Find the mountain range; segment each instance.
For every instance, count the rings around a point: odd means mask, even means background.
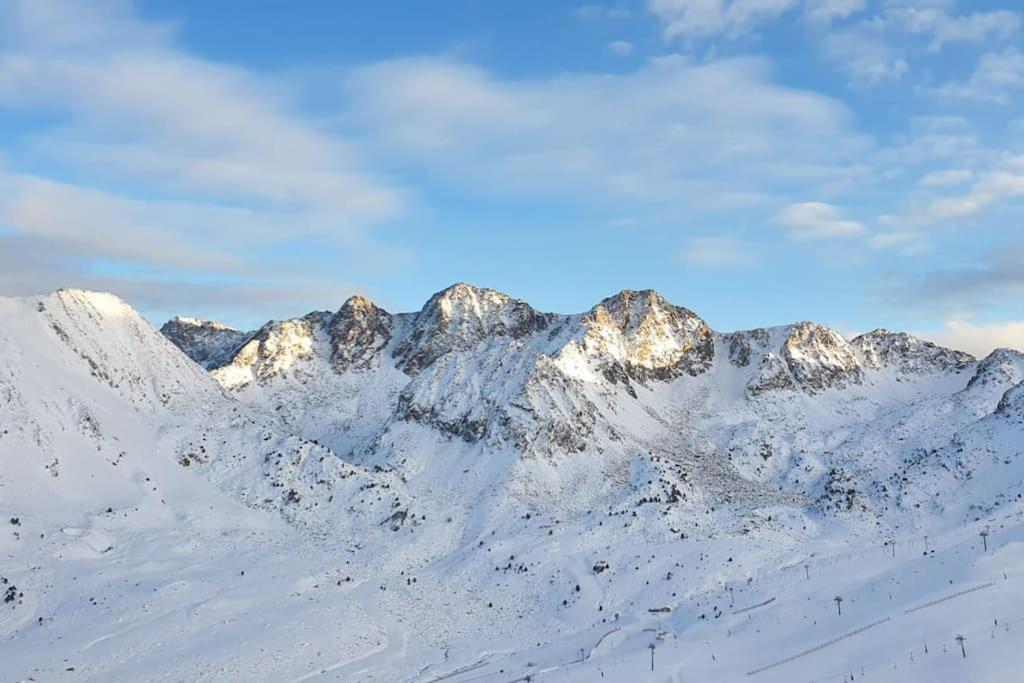
[[[80,658],[69,678],[115,680],[153,666],[134,643],[127,650],[75,640],[70,630],[91,628],[70,579],[116,558],[162,578],[158,593],[199,553],[218,558],[182,591],[239,583],[225,573],[291,546],[312,583],[294,584],[295,567],[264,576],[263,588],[310,600],[311,585],[350,588],[344,643],[331,645],[306,627],[336,621],[337,603],[318,597],[316,616],[283,613],[275,635],[292,643],[317,641],[317,656],[289,651],[259,676],[293,676],[332,647],[351,656],[316,666],[343,680],[429,680],[438,671],[490,665],[501,641],[549,647],[608,624],[639,635],[656,609],[666,608],[677,634],[710,617],[709,597],[841,543],[852,547],[946,534],[1019,509],[1024,473],[1024,353],[1002,348],[981,359],[898,332],[876,330],[851,339],[813,322],[735,332],[716,332],[695,313],[650,290],[619,292],[580,314],[548,314],[500,292],[459,283],[432,296],[418,313],[392,313],[357,295],[340,306],[242,332],[212,321],[177,316],[157,331],[118,296],[69,288],[38,297],[0,299],[0,498],[17,527],[1,543],[0,577],[19,586],[0,636],[17,640],[24,654],[57,641],[28,628],[66,613],[64,656]],[[214,648],[199,669],[191,655],[168,656],[161,665],[181,678],[245,678],[240,661]],[[96,588],[147,613],[149,603],[110,578]],[[221,626],[253,618],[240,599],[206,598],[229,612]],[[18,676],[57,674],[58,664],[35,667],[25,654],[11,660]],[[357,627],[360,618],[381,625],[383,646]]]

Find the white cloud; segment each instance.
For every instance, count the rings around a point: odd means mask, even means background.
[[[1005,104],[1010,103],[1015,95],[1024,92],[1024,54],[1014,48],[997,53],[987,53],[982,55],[970,78],[964,82],[950,81],[927,91],[936,96],[947,99],[970,99]]]
[[[929,339],[941,345],[968,352],[977,357],[984,357],[997,348],[1011,348],[1024,351],[1024,321],[1008,321],[988,323],[977,323],[965,318],[955,318],[947,321],[941,330],[930,332],[918,333],[921,337]]]
[[[993,151],[984,147],[974,125],[968,119],[958,116],[927,115],[911,117],[906,135],[896,137],[891,144],[880,152],[879,159],[882,163],[901,166],[914,165],[932,168],[936,166],[947,167],[953,164],[977,166],[986,161]]]
[[[201,242],[207,249],[198,249],[181,225],[204,225],[209,229],[218,229],[226,240],[237,234],[242,225],[248,225],[249,213],[241,210],[204,206],[182,202],[137,200],[115,196],[108,193],[31,176],[0,174],[0,183],[5,188],[0,195],[0,222],[16,234],[28,235],[77,250],[80,255],[193,269],[230,270],[238,266],[229,249],[214,249],[208,239]],[[258,231],[257,220],[252,220],[254,231]]]
[[[930,215],[937,220],[949,220],[969,217],[993,205],[1008,199],[1024,196],[1024,172],[1010,163],[1003,167],[986,172],[974,183],[968,193],[960,196],[938,199],[931,204]]]
[[[607,47],[610,52],[616,56],[625,57],[633,53],[633,44],[627,41],[617,40],[608,43]]]
[[[664,23],[664,36],[669,39],[678,38],[697,39],[723,36],[733,38],[754,30],[760,24],[778,17],[797,6],[801,0],[648,0],[648,9]]]
[[[366,221],[388,216],[400,206],[398,194],[353,169],[353,154],[342,141],[318,131],[314,125],[290,113],[274,92],[245,72],[201,61],[162,48],[146,51],[72,57],[47,49],[45,35],[35,50],[0,58],[0,101],[12,106],[39,106],[72,113],[80,123],[48,137],[48,150],[63,161],[122,174],[136,182],[141,174],[184,189],[218,192],[269,202],[301,203],[334,209],[343,220]],[[63,157],[64,150],[79,151],[79,157]]]
[[[752,262],[749,246],[734,238],[720,237],[697,237],[689,240],[681,254],[681,258],[684,262],[703,267],[732,267]]]
[[[1009,40],[1020,30],[1022,23],[1020,15],[1014,11],[1003,10],[957,15],[950,13],[950,3],[916,3],[888,8],[884,13],[885,21],[891,26],[912,34],[925,36],[929,39],[928,50],[935,51],[942,49],[946,44],[960,42],[989,44]]]
[[[190,282],[174,278],[161,271],[135,271],[122,276],[98,273],[82,262],[81,254],[77,247],[26,237],[0,236],[0,293],[18,296],[41,294],[67,285],[112,292],[121,296],[146,312],[156,326],[173,315],[186,313],[200,317],[214,317],[244,329],[251,329],[270,318],[290,318],[300,311],[334,309],[352,293],[363,293],[358,286],[301,270],[269,269],[247,276],[220,277],[215,285],[205,281]],[[232,317],[220,318],[226,311]]]
[[[945,187],[961,185],[970,181],[974,175],[973,171],[969,169],[947,169],[949,170],[933,171],[928,173],[921,177],[918,184],[923,187]]]
[[[846,19],[855,14],[865,10],[865,0],[806,0],[804,12],[806,17],[814,23],[827,25],[836,20]]]
[[[42,148],[61,160],[86,167],[93,173],[101,170],[122,171],[134,182],[143,174],[178,187],[231,194],[257,200],[309,205],[334,210],[343,220],[364,221],[391,215],[401,204],[397,192],[360,172],[352,149],[343,140],[319,130],[314,123],[293,111],[282,87],[246,71],[189,56],[168,43],[162,33],[128,15],[110,14],[110,8],[85,17],[80,5],[50,0],[8,3],[3,18],[6,29],[24,38],[0,54],[0,103],[68,112],[76,123],[42,137],[50,143]],[[60,155],[68,148],[76,153],[65,158]]]
[[[884,81],[898,80],[904,77],[910,70],[906,48],[903,42],[893,40],[885,34],[884,25],[876,21],[862,21],[844,28],[825,32],[821,38],[821,47],[825,58],[837,63],[846,71],[853,85],[874,85]]]
[[[931,306],[946,310],[994,310],[1020,301],[1024,293],[1024,269],[1020,268],[1024,260],[1024,243],[1004,240],[995,248],[990,248],[987,252],[978,253],[970,248],[971,243],[964,243],[955,259],[948,260],[945,266],[930,268],[916,275],[902,274],[892,281],[894,292],[900,301],[910,300],[925,301]]]
[[[863,235],[868,231],[861,223],[843,217],[841,211],[835,206],[820,202],[804,202],[790,205],[780,212],[775,220],[784,227],[791,238],[798,239],[816,239],[854,237]]]
[[[886,0],[874,12],[835,30],[819,31],[818,36],[823,54],[828,59],[839,64],[849,75],[853,85],[870,85],[902,78],[911,71],[911,60],[927,64],[927,52],[936,53],[952,42],[994,46],[1012,40],[1021,33],[1022,15],[1018,12],[1006,10],[957,14],[953,2],[942,0]],[[817,2],[806,0],[805,11],[810,24],[829,27],[832,18],[848,11],[851,17],[868,4],[857,0],[824,0]],[[950,83],[931,91],[946,97],[967,97],[982,90],[965,84]],[[975,80],[984,80],[987,75],[983,68]]]
[[[850,130],[850,113],[834,99],[774,84],[765,61],[751,58],[722,60],[698,66],[680,57],[655,61],[627,74],[573,74],[521,80],[500,79],[479,68],[449,59],[420,58],[391,61],[358,70],[348,82],[348,91],[359,121],[375,132],[379,158],[396,157],[405,165],[414,160],[482,190],[508,193],[597,193],[604,202],[634,201],[668,203],[693,211],[726,206],[768,205],[774,193],[818,192],[822,185],[852,183],[864,170],[854,161],[870,144]]]
[[[901,79],[909,70],[908,63],[899,50],[877,32],[875,25],[867,24],[836,31],[831,31],[823,36],[821,46],[826,58],[837,63],[848,73],[851,83],[858,85],[872,85],[884,81]]]

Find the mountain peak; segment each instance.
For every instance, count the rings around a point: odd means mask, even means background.
[[[629,325],[631,320],[642,320],[653,309],[676,308],[654,289],[636,290],[626,289],[604,299],[591,309],[591,313],[599,315],[602,311],[612,317],[617,319],[624,325]]]
[[[588,328],[585,344],[592,351],[604,351],[625,364],[624,373],[639,380],[651,376],[668,379],[682,371],[692,375],[700,374],[710,365],[714,352],[713,333],[704,321],[690,310],[670,304],[656,290],[624,290],[599,302],[584,319]]]
[[[346,314],[350,314],[358,312],[367,313],[376,310],[383,310],[376,306],[372,300],[360,294],[356,294],[349,297],[343,304],[338,313],[346,312]]]
[[[672,304],[656,291],[651,289],[639,290],[626,289],[612,296],[605,298],[591,309],[589,316],[596,323],[614,325],[623,331],[635,330],[644,325],[672,324],[672,320],[681,318],[701,320],[696,314],[689,310]]]
[[[486,316],[489,311],[501,308],[509,304],[526,304],[504,293],[492,289],[484,288],[462,282],[458,282],[434,294],[423,307],[421,313],[435,310],[447,318],[456,318],[466,315],[482,318]]]
[[[243,332],[214,321],[207,321],[192,317],[176,316],[162,325],[159,331],[193,360],[208,370],[216,368],[230,362],[232,356],[242,343],[252,335],[247,332]]]
[[[858,384],[862,381],[862,372],[855,351],[842,335],[830,328],[807,321],[803,321],[792,326],[783,350],[784,357],[794,378],[804,390],[812,393],[826,389],[851,383]]]
[[[217,330],[238,331],[237,329],[216,321],[202,319],[194,317],[184,316],[175,316],[163,324],[161,331],[165,328],[170,327],[204,328]]]
[[[107,292],[76,288],[61,288],[42,298],[44,302],[48,300],[55,300],[66,306],[71,305],[88,305],[99,314],[112,317],[129,315],[138,317],[137,312],[125,301],[117,295]]]
[[[379,354],[390,342],[393,332],[393,318],[390,313],[377,306],[366,297],[356,295],[349,298],[332,318],[328,330],[331,347],[331,363],[338,372],[343,372],[348,369],[366,370],[379,360]]]
[[[974,375],[968,384],[968,388],[973,388],[983,385],[992,385],[1015,384],[1024,381],[1024,353],[1008,348],[997,348],[979,362]]]
[[[850,343],[857,352],[866,368],[877,369],[884,367],[894,367],[905,373],[916,374],[925,374],[962,369],[976,360],[968,354],[943,347],[903,332],[894,332],[881,328],[855,337]]]
[[[395,356],[401,359],[399,364],[409,373],[427,365],[450,351],[469,348],[490,337],[504,337],[521,338],[547,326],[548,318],[524,302],[500,292],[459,282],[433,295],[415,317],[412,330],[395,350]]]

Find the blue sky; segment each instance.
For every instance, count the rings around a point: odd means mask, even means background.
[[[1024,9],[1014,0],[644,0],[613,2],[244,2],[0,0],[0,293],[25,294],[73,285],[117,291],[156,322],[176,312],[215,318],[242,326],[337,306],[352,292],[364,293],[391,310],[415,310],[434,291],[459,280],[501,289],[547,311],[578,312],[622,288],[654,288],[725,330],[811,319],[850,333],[881,326],[905,329],[979,353],[998,345],[1024,346]]]

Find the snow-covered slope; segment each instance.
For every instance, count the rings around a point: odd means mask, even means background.
[[[1005,620],[1020,596],[1024,421],[1024,354],[1000,349],[981,361],[903,334],[879,330],[850,340],[813,322],[724,334],[652,291],[624,291],[577,315],[546,314],[500,292],[457,284],[433,296],[418,313],[389,313],[363,298],[244,334],[213,323],[177,317],[157,332],[116,296],[70,289],[29,299],[0,299],[0,507],[12,521],[0,536],[0,579],[16,590],[0,612],[0,680],[489,680],[631,678],[732,680],[813,678],[872,663],[868,635],[839,660],[806,655],[767,670],[762,668],[887,616],[895,627],[878,626],[888,669],[874,669],[877,679],[959,680],[997,676],[1014,658],[1009,637],[992,638],[986,665],[948,660],[901,669],[918,641],[900,636],[907,629],[975,629],[984,615]],[[1003,585],[963,595],[964,619],[896,620],[895,613],[1002,576]],[[826,621],[832,592],[846,595],[850,621]],[[979,559],[974,546],[986,524],[992,528],[993,559]],[[892,540],[915,551],[888,559]],[[655,674],[648,670],[651,641],[661,662]]]

